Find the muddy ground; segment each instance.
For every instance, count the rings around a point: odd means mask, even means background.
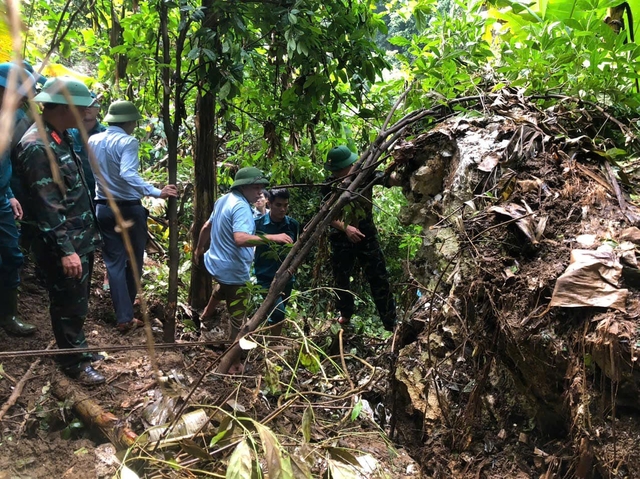
[[[350,379],[367,405],[360,421],[357,413],[352,418],[354,403],[348,381],[335,375],[329,364],[324,375],[312,364],[301,368],[294,377],[280,366],[300,359],[293,343],[246,355],[244,376],[231,378],[216,375],[212,366],[224,347],[192,348],[173,351],[156,351],[158,369],[173,393],[162,396],[156,382],[149,356],[145,350],[104,353],[105,358],[93,363],[107,378],[107,384],[92,388],[81,388],[90,398],[139,434],[151,427],[148,412],[154,404],[168,404],[168,398],[173,396],[172,411],[182,405],[192,384],[206,371],[203,381],[190,399],[188,411],[204,407],[211,417],[217,409],[270,422],[269,427],[288,442],[289,447],[299,442],[291,456],[309,458],[307,468],[312,477],[321,477],[327,467],[344,467],[344,463],[355,460],[357,454],[374,457],[379,470],[385,469],[386,477],[420,477],[419,466],[400,448],[392,447],[384,432],[390,424],[371,408],[385,409],[380,403],[384,397],[386,355],[380,355],[390,340],[359,338],[346,335],[344,347],[370,351],[368,355],[381,357],[373,371],[347,356],[345,360],[351,374]],[[100,431],[79,424],[71,404],[53,397],[51,384],[61,377],[53,359],[45,357],[19,399],[2,421],[0,433],[0,478],[112,478],[118,469],[122,455],[115,456],[115,449]],[[202,455],[216,431],[197,435],[199,447],[190,443],[161,452],[163,457],[185,465],[186,469],[175,470],[165,464],[130,460],[126,463],[143,477],[201,477],[189,467],[225,474],[231,452],[242,432],[229,429],[230,437],[218,453],[213,451],[211,461],[202,461]],[[85,329],[90,346],[145,344],[145,333],[141,328],[123,335],[114,328],[112,307],[108,292],[103,291],[103,267],[97,258],[93,277],[90,310]],[[52,339],[48,313],[46,292],[35,277],[33,264],[25,268],[20,304],[23,317],[39,327],[37,334],[29,338],[11,338],[1,331],[3,350],[42,350]],[[19,380],[34,360],[33,356],[2,360],[6,376],[0,379],[0,404],[12,393],[13,379]],[[295,404],[282,409],[282,396],[286,384],[302,388],[300,398],[320,385],[324,396],[306,400],[316,407],[312,422],[302,418],[309,405]],[[209,340],[224,336],[224,316],[221,323],[199,338],[193,333],[179,328],[179,341]],[[313,340],[327,345],[328,350],[339,350],[328,329]],[[156,342],[162,342],[161,331],[156,328],[154,334]],[[161,305],[150,305],[151,319],[154,311],[161,311]],[[211,419],[211,425],[223,428],[219,420]],[[201,462],[194,464],[194,449]],[[314,361],[311,354],[303,357]]]
[[[52,397],[50,385],[59,372],[52,358],[45,357],[26,386],[18,402],[3,419],[1,427],[0,468],[6,475],[0,477],[23,478],[66,477],[70,478],[95,477],[96,456],[95,447],[107,441],[97,432],[82,428],[69,431],[66,427],[76,418],[69,405]],[[95,362],[94,366],[107,377],[107,385],[87,390],[89,394],[107,410],[124,419],[128,418],[144,401],[144,395],[135,393],[148,387],[152,380],[151,368],[145,350],[108,353],[106,358]],[[13,338],[0,331],[2,351],[43,350],[53,338],[48,311],[48,299],[46,291],[36,277],[33,264],[28,264],[24,271],[20,299],[20,312],[25,320],[38,326],[38,332],[30,338]],[[115,329],[111,302],[108,292],[103,290],[103,268],[97,258],[92,284],[92,292],[85,330],[89,346],[139,344],[144,344],[144,334],[142,329],[123,335]],[[11,393],[13,383],[8,376],[19,381],[34,360],[33,355],[1,361],[6,376],[0,381],[0,397],[3,403]],[[211,352],[197,352],[186,359],[182,354],[158,351],[158,364],[163,370],[190,369]],[[162,340],[158,332],[155,340]],[[189,358],[193,362],[184,364]]]

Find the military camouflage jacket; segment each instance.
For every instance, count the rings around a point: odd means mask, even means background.
[[[71,140],[67,133],[61,134],[45,122],[45,134],[49,146],[53,152],[61,179],[61,185],[54,181],[50,162],[42,139],[35,124],[30,127],[19,142],[16,153],[16,172],[27,196],[24,207],[27,220],[37,225],[40,232],[39,238],[59,256],[67,256],[76,253],[82,256],[94,250],[100,239],[91,201],[83,175],[81,162],[73,150]]]

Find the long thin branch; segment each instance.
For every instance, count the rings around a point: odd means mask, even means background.
[[[58,37],[58,33],[62,24],[65,14],[69,8],[73,0],[67,0],[59,21],[56,27],[49,49],[42,62],[43,67],[46,65],[50,57],[59,46],[70,30],[73,25],[76,18],[83,9],[84,5],[81,6],[70,15],[69,20],[63,32]],[[89,10],[93,7],[96,1],[94,0],[88,5]]]
[[[63,349],[23,350],[15,351],[6,351],[0,352],[0,359],[7,358],[26,357],[55,356],[71,354],[78,354],[78,348],[65,348]],[[180,343],[154,343],[154,349],[177,349],[229,345],[231,341],[225,340],[217,340],[213,341],[186,342]],[[82,349],[82,353],[118,352],[149,349],[147,344],[123,344],[119,345],[104,345],[85,348]]]

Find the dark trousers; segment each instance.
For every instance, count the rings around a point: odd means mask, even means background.
[[[20,281],[19,272],[24,260],[22,253],[19,246],[19,233],[11,206],[9,200],[2,196],[0,199],[0,289],[7,291],[15,289],[18,287]]]
[[[351,292],[351,279],[357,262],[361,265],[366,279],[370,285],[371,293],[380,317],[384,324],[393,324],[396,319],[396,310],[394,298],[391,292],[385,260],[376,234],[368,234],[360,243],[352,243],[345,236],[338,239],[331,239],[330,243],[332,248],[332,264],[334,275],[337,298],[336,306],[343,317],[350,318],[354,312],[354,298]]]
[[[88,311],[88,302],[90,290],[90,284],[93,267],[94,256],[93,252],[80,256],[82,267],[82,275],[81,279],[65,277],[60,259],[39,240],[33,242],[33,248],[37,265],[43,273],[49,294],[51,322],[58,349],[79,349],[88,348],[83,328]],[[91,359],[90,354],[78,352],[77,354],[58,355],[56,358],[63,368],[71,368]]]
[[[268,319],[268,324],[271,325],[279,323],[285,319],[286,307],[292,292],[293,285],[293,281],[289,281],[276,300],[275,305]],[[264,289],[268,291],[271,285],[272,279],[266,278],[257,278],[257,283]]]
[[[107,205],[98,204],[96,208],[96,214],[103,238],[103,258],[107,270],[111,295],[118,324],[127,323],[133,320],[134,316],[133,306],[137,293],[134,270],[141,278],[145,247],[147,239],[147,210],[141,205],[120,206],[119,208],[124,220],[132,225],[127,229],[132,247],[135,260],[135,271],[129,260],[129,254],[125,247],[121,233],[116,231],[116,220],[112,209]]]

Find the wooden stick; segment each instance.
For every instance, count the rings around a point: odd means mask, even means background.
[[[111,345],[95,346],[81,349],[77,348],[62,349],[28,350],[8,351],[0,352],[0,359],[27,356],[53,356],[69,354],[111,352],[139,350],[148,348],[147,344],[127,344],[125,345]],[[218,346],[232,344],[227,340],[218,340],[214,341],[187,342],[183,343],[155,343],[153,348],[160,349],[172,349],[191,348],[201,346]]]
[[[11,407],[16,403],[18,399],[21,395],[25,385],[32,376],[34,371],[39,365],[41,361],[41,357],[32,362],[32,363],[27,371],[24,375],[16,385],[11,395],[8,399],[0,409],[0,421]],[[55,340],[52,340],[49,344],[47,348],[48,349],[52,348],[55,344]]]

